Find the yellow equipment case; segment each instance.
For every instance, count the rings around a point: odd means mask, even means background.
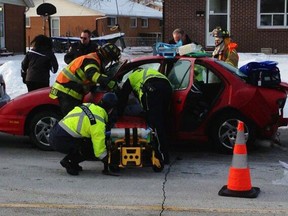
[[[151,128],[147,128],[145,121],[139,117],[123,117],[116,122],[114,129],[113,127],[109,133],[107,142],[108,156],[108,162],[110,170],[113,171],[119,170],[120,168],[131,167],[145,167],[150,166],[156,172],[160,172],[163,170],[164,166],[163,162],[158,159],[155,155],[155,145],[157,141],[155,134]]]

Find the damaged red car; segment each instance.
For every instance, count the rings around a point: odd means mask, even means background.
[[[245,136],[248,146],[252,146],[257,138],[273,139],[279,127],[287,125],[287,119],[283,117],[283,110],[287,96],[288,84],[272,78],[266,79],[260,78],[271,85],[259,85],[252,82],[247,75],[226,63],[206,56],[191,56],[176,56],[172,58],[166,58],[162,56],[148,56],[127,61],[114,68],[113,75],[119,86],[127,79],[127,75],[137,68],[155,68],[167,76],[173,88],[173,95],[171,101],[170,125],[169,126],[171,139],[184,141],[199,140],[212,144],[216,149],[222,152],[232,152],[236,137],[238,120],[243,121],[245,126]],[[20,96],[12,100],[0,108],[0,131],[11,134],[30,136],[32,142],[43,150],[50,150],[48,142],[50,128],[62,117],[57,100],[49,99],[50,88],[44,88]],[[106,91],[99,87],[93,97],[89,94],[85,96],[85,101],[98,101]],[[137,109],[128,109],[126,116],[132,115],[137,118]],[[131,100],[132,106],[138,107],[137,100]],[[125,126],[125,115],[121,121]]]

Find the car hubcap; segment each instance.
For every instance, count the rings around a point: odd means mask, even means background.
[[[237,132],[238,120],[239,119],[230,119],[226,121],[220,126],[218,133],[219,140],[222,145],[227,148],[232,149],[236,141]],[[245,141],[247,142],[249,135],[249,134],[246,124],[245,126],[245,132],[244,130]]]
[[[43,145],[48,146],[50,146],[49,142],[49,138],[50,132],[52,128],[55,124],[58,121],[54,118],[50,117],[46,117],[41,119],[37,122],[34,132],[35,136],[39,142],[40,143]]]

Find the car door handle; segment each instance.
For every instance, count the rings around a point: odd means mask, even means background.
[[[176,102],[179,104],[183,103],[182,102],[182,101],[179,97]]]

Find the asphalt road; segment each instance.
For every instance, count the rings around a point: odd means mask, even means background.
[[[172,162],[170,166],[166,166],[162,173],[155,173],[150,167],[125,169],[121,170],[118,176],[107,176],[100,173],[103,167],[101,162],[90,161],[81,163],[84,169],[79,176],[69,176],[59,163],[63,155],[56,152],[46,152],[31,147],[27,138],[21,138],[0,134],[0,215],[76,215],[124,215],[154,215],[203,215],[208,216],[227,215],[288,215],[288,170],[279,165],[279,160],[288,163],[288,139],[286,130],[282,130],[280,137],[281,146],[260,142],[261,146],[255,151],[249,152],[248,157],[249,168],[253,187],[259,187],[261,191],[258,197],[253,199],[245,198],[224,197],[218,195],[219,190],[226,184],[232,159],[232,155],[220,155],[198,146],[181,145],[172,155]]]

